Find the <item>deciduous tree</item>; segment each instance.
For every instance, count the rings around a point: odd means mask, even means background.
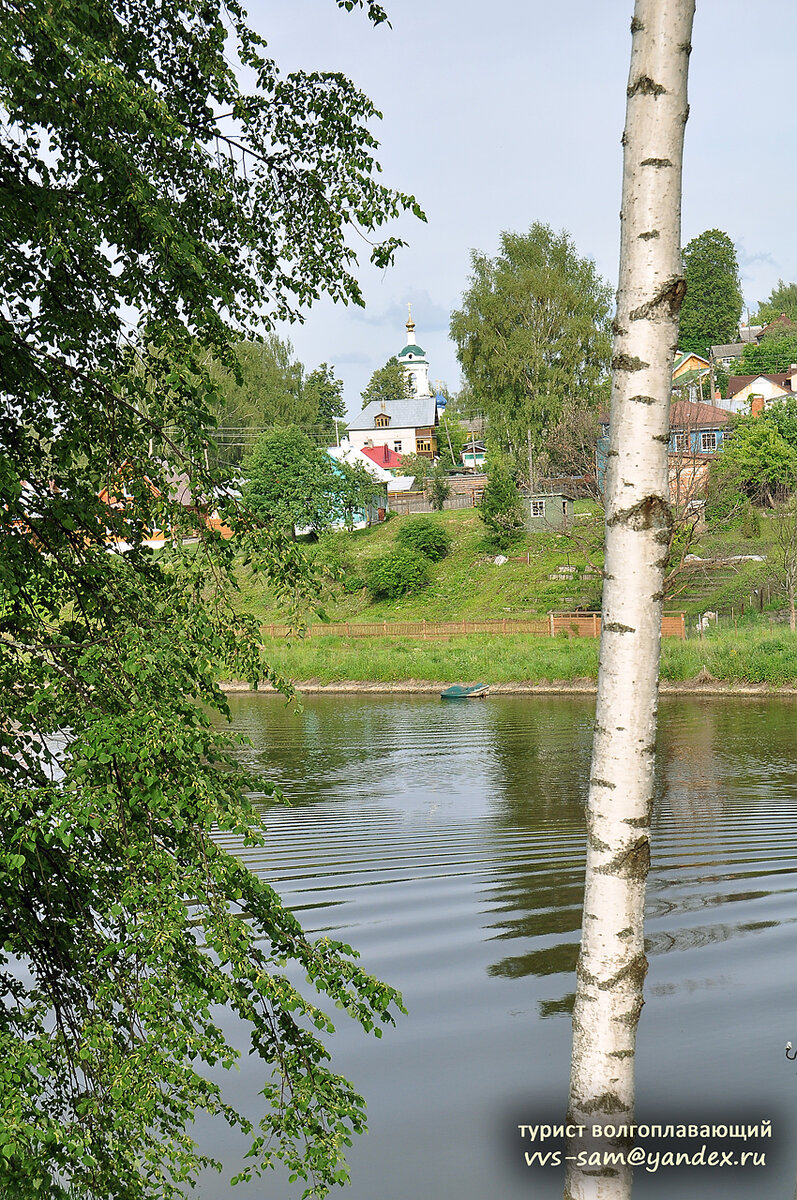
[[[487,481],[478,512],[490,534],[490,538],[498,548],[506,548],[524,527],[524,518],[521,499],[509,464],[500,454],[491,454],[487,471]]]
[[[395,356],[389,359],[383,367],[377,369],[372,375],[367,386],[361,394],[363,408],[373,401],[388,403],[392,401],[411,398],[414,394],[411,379],[408,373]]]
[[[265,431],[242,466],[244,479],[243,498],[247,506],[264,521],[292,537],[295,528],[312,530],[315,535],[341,521],[351,521],[354,512],[382,493],[383,489],[360,463],[354,468],[343,462],[334,462],[324,449],[315,445],[304,432],[295,427]]]
[[[265,831],[249,792],[273,793],[269,782],[241,772],[231,740],[209,719],[229,714],[216,677],[220,667],[252,682],[269,677],[254,620],[231,610],[232,550],[208,529],[203,514],[219,505],[241,541],[257,523],[219,493],[223,481],[205,463],[220,394],[206,365],[210,355],[232,371],[235,346],[256,321],[288,317],[321,293],[360,302],[349,231],[371,232],[414,202],[376,182],[371,103],[340,74],[280,73],[235,0],[37,4],[4,7],[0,45],[2,200],[0,204],[0,838],[0,1110],[2,1114],[1,1194],[89,1200],[162,1200],[180,1196],[208,1156],[192,1143],[188,1125],[203,1110],[240,1127],[252,1143],[246,1175],[278,1159],[322,1194],[346,1173],[340,1154],[352,1132],[363,1128],[363,1100],[330,1068],[318,1032],[331,1026],[314,1000],[316,988],[370,1030],[388,1018],[397,996],[358,967],[349,948],[323,939],[312,943],[266,883],[225,850],[213,832],[240,846],[262,843]],[[264,1111],[253,1125],[232,1109],[210,1067],[232,1065],[239,1056],[214,1017],[220,1005],[240,1020],[242,1041],[262,1060]],[[289,541],[260,530],[253,549],[278,586],[294,595],[303,590],[306,570]],[[156,559],[145,544],[154,530],[167,531],[167,549]],[[376,263],[388,262],[397,241],[389,237],[373,246]],[[246,95],[229,64],[237,57],[254,83]],[[373,20],[385,14],[369,0]]]
[[[573,1048],[568,1119],[575,1124],[623,1126],[633,1119],[635,1042],[646,968],[643,921],[652,798],[663,580],[670,535],[667,457],[671,372],[683,286],[679,249],[683,133],[687,115],[686,85],[694,0],[635,0],[624,146],[620,273],[613,354],[612,404],[605,498],[606,507],[605,562],[599,680],[587,818],[587,867],[573,1029]],[[627,1165],[583,1166],[570,1162],[565,1185],[566,1200],[618,1200],[630,1196],[631,1170]]]
[[[264,428],[294,424],[305,426],[314,423],[316,410],[312,396],[307,396],[303,364],[295,359],[292,344],[270,332],[262,341],[247,340],[236,345],[234,369],[227,369],[216,359],[210,359],[209,374],[219,393],[215,438],[222,460],[229,463],[239,463]]]
[[[790,320],[797,322],[797,283],[791,282],[786,284],[781,278],[767,300],[760,303],[755,319],[758,324],[764,325],[778,318],[781,314],[785,314]]]
[[[335,377],[334,368],[323,362],[307,376],[304,383],[303,394],[312,414],[312,421],[320,438],[336,438],[345,428],[346,407],[343,395],[343,381]]]
[[[569,234],[535,222],[525,234],[502,233],[500,253],[494,259],[475,250],[471,252],[471,276],[459,310],[452,312],[451,332],[473,402],[489,417],[491,436],[518,467],[525,456],[529,429],[537,446],[544,432],[556,421],[568,396],[598,397],[605,394],[609,362],[611,288],[599,275],[592,260],[579,255]]]
[[[742,299],[736,254],[733,243],[727,234],[717,229],[711,229],[702,233],[687,244],[683,251],[683,269],[686,282],[686,292],[681,311],[679,331],[679,348],[709,357],[711,345],[736,342],[742,309]]]

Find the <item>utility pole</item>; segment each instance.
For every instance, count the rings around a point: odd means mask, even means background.
[[[527,432],[529,484],[530,495],[534,493],[533,455],[532,436],[530,428]]]

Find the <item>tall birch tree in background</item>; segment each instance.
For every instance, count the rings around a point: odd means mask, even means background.
[[[635,1040],[647,963],[644,952],[643,907],[649,856],[663,581],[672,519],[668,495],[667,453],[671,370],[684,285],[680,258],[680,219],[683,134],[688,112],[686,93],[694,0],[635,0],[625,133],[619,288],[612,363],[612,403],[606,492],[605,573],[599,683],[588,806],[587,874],[574,1016],[569,1120],[590,1127],[594,1124],[627,1125],[633,1119]],[[630,1167],[570,1166],[565,1183],[565,1200],[621,1200],[631,1194]]]

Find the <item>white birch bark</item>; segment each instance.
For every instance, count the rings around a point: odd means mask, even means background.
[[[592,1128],[593,1124],[629,1125],[634,1114],[634,1051],[647,963],[644,952],[643,907],[648,866],[663,582],[671,522],[667,454],[672,361],[676,347],[678,315],[684,291],[680,254],[681,167],[684,128],[688,111],[685,88],[695,0],[635,0],[624,148],[620,270],[614,344],[611,422],[606,485],[606,556],[598,695],[588,807],[587,874],[574,1016],[569,1121]],[[631,1192],[631,1168],[570,1164],[565,1181],[565,1200],[624,1200]],[[580,1145],[591,1153],[603,1147]]]

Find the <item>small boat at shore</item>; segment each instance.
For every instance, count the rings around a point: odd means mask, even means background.
[[[455,684],[441,692],[441,699],[447,700],[473,699],[486,697],[489,689],[489,685],[483,684],[478,684],[470,686]]]

